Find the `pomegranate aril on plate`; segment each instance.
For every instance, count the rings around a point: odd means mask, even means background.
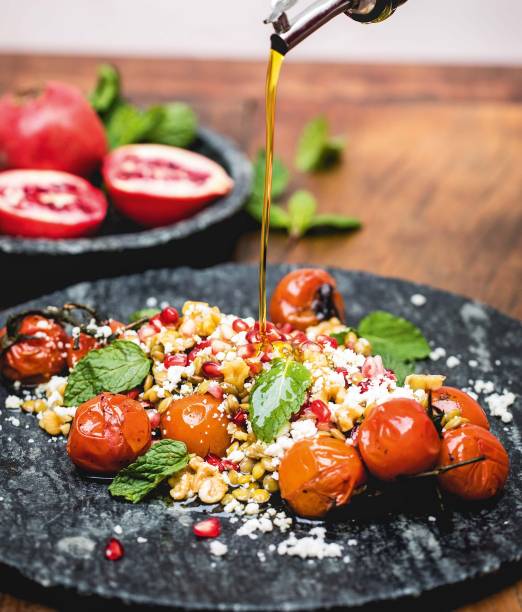
[[[212,517],[201,521],[197,523],[193,526],[193,532],[197,537],[204,538],[214,538],[219,536],[221,532],[221,524],[219,519],[215,517]]]
[[[339,347],[338,341],[334,338],[330,336],[324,335],[318,335],[316,339],[318,343],[324,345],[328,345],[335,349]]]
[[[249,330],[249,326],[246,322],[241,319],[235,319],[233,323],[232,324],[232,329],[237,333],[239,333],[243,331],[247,331]]]
[[[183,353],[178,353],[176,354],[172,354],[166,355],[163,363],[166,368],[177,366],[184,367],[188,365],[189,359],[187,355]]]
[[[105,549],[105,556],[108,560],[115,561],[121,559],[124,555],[124,550],[123,546],[119,540],[115,538],[111,538],[108,542]]]
[[[331,420],[331,413],[326,403],[321,400],[313,400],[308,407],[308,408],[314,415],[319,423],[329,423]]]
[[[217,456],[213,454],[209,453],[205,458],[205,460],[208,464],[213,466],[216,467],[222,471],[221,468],[222,464],[221,463],[221,459]]]
[[[155,429],[159,427],[160,423],[160,415],[157,410],[152,409],[148,409],[150,410],[147,410],[147,415],[149,419],[150,423],[152,429]]]
[[[219,364],[215,362],[207,362],[202,365],[202,371],[205,376],[211,378],[217,378],[222,376],[221,368]]]
[[[162,310],[159,316],[162,323],[167,326],[170,325],[175,325],[179,320],[179,314],[176,308],[169,306]]]
[[[236,425],[241,426],[245,424],[247,420],[248,416],[247,412],[243,410],[238,410],[240,411],[236,412],[232,418],[232,420]]]
[[[216,382],[214,381],[209,384],[208,391],[208,393],[214,397],[219,400],[223,400],[224,392],[221,386]]]

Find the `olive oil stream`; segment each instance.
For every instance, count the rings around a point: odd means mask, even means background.
[[[266,289],[266,278],[267,256],[269,234],[273,163],[275,115],[277,87],[284,56],[275,50],[271,50],[268,63],[265,93],[265,145],[266,155],[263,204],[261,234],[260,243],[259,274],[259,317],[260,334],[263,338],[266,333],[267,310]]]

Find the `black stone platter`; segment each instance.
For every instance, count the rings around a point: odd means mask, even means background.
[[[197,139],[192,147],[194,151],[209,157],[223,166],[234,181],[234,188],[227,196],[217,199],[192,217],[164,227],[148,229],[134,223],[120,215],[111,206],[108,215],[97,235],[91,237],[69,240],[26,239],[0,235],[0,252],[11,255],[50,255],[54,256],[67,255],[83,255],[91,253],[106,253],[153,248],[182,239],[201,231],[231,216],[239,211],[249,194],[251,186],[251,164],[245,155],[227,138],[209,129],[200,128]]]
[[[63,442],[51,442],[32,416],[17,413],[18,427],[6,419],[15,413],[2,408],[7,390],[0,389],[0,473],[0,560],[4,565],[0,573],[13,570],[43,587],[60,588],[87,596],[149,606],[179,607],[188,609],[297,610],[373,605],[384,602],[399,606],[398,600],[429,594],[465,581],[474,588],[491,573],[520,567],[522,532],[522,487],[519,479],[522,459],[520,399],[513,408],[514,422],[506,426],[492,417],[492,429],[507,447],[513,465],[505,492],[496,500],[479,504],[463,504],[444,498],[442,506],[429,482],[419,482],[373,499],[360,499],[326,522],[327,540],[341,544],[348,559],[302,560],[268,551],[270,544],[277,544],[287,537],[275,531],[253,540],[235,535],[238,525],[224,516],[221,540],[229,546],[227,556],[212,557],[208,541],[196,541],[190,526],[209,509],[168,504],[162,494],[138,506],[111,499],[104,484],[84,480],[68,462]],[[449,385],[466,386],[470,378],[492,380],[498,390],[508,388],[520,398],[522,391],[522,324],[484,305],[428,287],[363,273],[334,269],[335,276],[346,302],[349,322],[356,323],[367,312],[380,307],[417,323],[434,346],[442,346],[462,361],[460,367],[448,369],[444,361],[425,363],[426,370],[447,374]],[[140,275],[83,283],[24,305],[40,306],[68,301],[88,303],[122,320],[153,296],[179,306],[188,298],[212,302],[225,311],[244,316],[257,314],[257,269],[240,265],[224,265],[200,271],[186,269],[151,271]],[[119,524],[126,555],[117,563],[104,559],[104,545]],[[269,269],[269,290],[291,268],[284,265]],[[307,534],[311,523],[297,520],[293,526],[297,537]],[[410,297],[421,292],[428,300],[422,308],[411,305]],[[469,367],[468,360],[476,360],[479,366]],[[263,551],[266,559],[261,562],[257,551]]]

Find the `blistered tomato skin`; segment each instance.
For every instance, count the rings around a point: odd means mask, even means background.
[[[26,384],[35,384],[45,382],[53,376],[61,373],[66,364],[66,349],[68,341],[68,337],[63,327],[54,321],[38,315],[29,315],[23,319],[18,334],[35,337],[30,339],[19,340],[6,351],[0,359],[0,368],[4,376],[10,380],[22,382]],[[5,333],[4,329],[0,333],[0,339]]]
[[[279,483],[282,497],[299,516],[310,518],[322,518],[331,509],[348,503],[355,489],[363,485],[366,480],[365,470],[357,450],[340,440],[334,438],[320,437],[315,439],[306,439],[298,441],[286,452],[279,466]]]
[[[270,304],[270,318],[273,323],[282,325],[289,324],[295,328],[302,330],[334,317],[344,320],[344,300],[337,290],[335,279],[328,273],[321,269],[308,269],[304,268],[290,272],[279,282],[272,296]]]
[[[364,462],[370,472],[379,479],[390,482],[399,476],[416,474],[433,468],[438,459],[441,443],[437,430],[423,408],[418,402],[408,399],[392,399],[372,409],[360,426],[358,432],[358,447]]]
[[[506,451],[501,443],[493,434],[482,427],[471,424],[466,424],[462,426],[444,433],[438,465],[440,467],[472,459],[481,456],[486,456],[485,460],[450,470],[438,476],[438,482],[443,489],[464,499],[472,501],[483,500],[493,497],[501,491],[507,479],[509,471],[509,458]]]
[[[151,446],[151,425],[146,411],[139,402],[121,394],[102,393],[78,407],[68,438],[67,451],[72,462],[79,468],[87,472],[113,474],[134,461]]]
[[[195,394],[172,402],[169,407],[161,416],[160,428],[162,437],[174,439],[185,443],[189,453],[195,453],[202,458],[210,454],[222,457],[232,440],[227,430],[229,421],[225,414],[218,409],[221,401],[208,394]]]
[[[476,400],[463,391],[456,388],[444,386],[432,392],[432,402],[434,406],[445,411],[452,408],[452,403],[457,405],[460,409],[462,417],[467,419],[471,423],[489,430],[490,426],[486,414]]]
[[[42,91],[33,96],[8,94],[0,98],[0,168],[59,170],[82,176],[88,176],[98,168],[107,150],[107,142],[103,124],[81,91],[67,84],[56,82],[48,82]]]
[[[90,351],[99,347],[99,345],[95,338],[85,333],[80,333],[78,339],[71,338],[68,343],[67,348],[67,366],[70,370]]]
[[[111,152],[104,160],[103,169],[104,181],[112,201],[117,209],[135,222],[148,227],[164,226],[193,215],[215,198],[226,195],[233,187],[233,182],[224,169],[211,159],[187,150],[165,145],[141,144],[120,147]]]

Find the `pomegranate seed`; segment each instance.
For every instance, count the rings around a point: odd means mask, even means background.
[[[133,389],[129,391],[125,394],[125,395],[131,399],[135,400],[139,397],[140,391],[137,389]]]
[[[209,361],[203,364],[202,367],[203,374],[207,377],[212,378],[217,378],[222,376],[220,365],[218,363]]]
[[[305,333],[299,330],[294,330],[294,331],[290,333],[291,341],[292,343],[296,344],[300,344],[307,341],[307,337]]]
[[[224,392],[220,385],[216,382],[211,382],[209,385],[208,389],[208,393],[212,395],[215,399],[222,400],[223,398]]]
[[[197,354],[198,353],[205,348],[206,348],[212,345],[210,340],[206,340],[199,343],[195,346],[189,354],[188,357],[188,361],[190,362],[194,361],[195,358]]]
[[[242,410],[239,410],[239,411],[235,413],[232,419],[232,420],[236,425],[241,426],[245,424],[247,420],[248,416],[247,412]]]
[[[169,306],[162,310],[159,316],[161,321],[165,325],[175,325],[179,320],[179,314],[176,308]]]
[[[261,362],[263,363],[267,363],[271,361],[272,359],[272,358],[269,353],[265,352],[263,352],[260,357]]]
[[[300,344],[300,349],[304,351],[321,352],[321,347],[318,343],[308,340],[306,340],[306,341]]]
[[[260,342],[260,337],[258,332],[253,330],[251,330],[246,333],[246,339],[248,343],[256,343]]]
[[[248,331],[249,327],[247,323],[241,319],[236,319],[232,324],[232,326],[233,330],[237,333],[239,333],[243,331]]]
[[[149,419],[150,423],[152,429],[155,429],[159,427],[160,423],[160,415],[156,410],[150,409],[151,410],[147,410],[147,415]]]
[[[149,322],[158,332],[162,330],[163,324],[162,326],[161,314],[158,314],[151,318]]]
[[[342,374],[345,378],[349,375],[347,368],[337,367],[335,371],[338,373]]]
[[[193,527],[193,532],[196,536],[204,538],[214,538],[219,536],[221,532],[221,524],[219,519],[215,517],[212,517],[196,523]]]
[[[280,324],[277,326],[280,331],[285,334],[289,334],[294,330],[293,326],[289,323],[283,323],[285,324]]]
[[[174,354],[170,354],[166,356],[163,362],[164,366],[167,368],[175,366],[179,366],[183,367],[187,366],[189,359],[187,355],[183,353],[176,353]]]
[[[121,559],[124,555],[124,550],[123,546],[120,541],[115,538],[111,538],[108,542],[105,549],[105,556],[108,560],[115,561]]]
[[[222,471],[222,464],[221,459],[217,456],[213,454],[209,453],[205,458],[205,461],[209,464],[215,467],[219,468],[220,471]]]
[[[357,385],[360,389],[361,393],[364,393],[369,390],[370,380],[366,379],[364,379]]]
[[[321,423],[325,423],[330,422],[331,418],[331,413],[327,405],[323,401],[318,399],[311,402],[309,406],[309,410],[316,416],[317,420]]]
[[[397,381],[397,377],[394,371],[390,369],[385,369],[385,376],[389,379],[393,381]]]
[[[232,470],[239,471],[239,465],[227,459],[223,459],[222,461],[221,459],[221,467],[220,471],[228,471]]]
[[[375,378],[384,375],[385,370],[382,361],[382,359],[379,355],[367,357],[362,367],[362,373],[365,378]]]
[[[248,358],[253,357],[256,355],[258,350],[256,345],[254,344],[246,344],[248,345],[243,345],[239,347],[238,346],[237,352],[238,356],[244,359]]]
[[[318,343],[322,344],[323,345],[330,345],[333,349],[338,348],[338,342],[335,338],[325,335],[318,335],[316,339]]]

